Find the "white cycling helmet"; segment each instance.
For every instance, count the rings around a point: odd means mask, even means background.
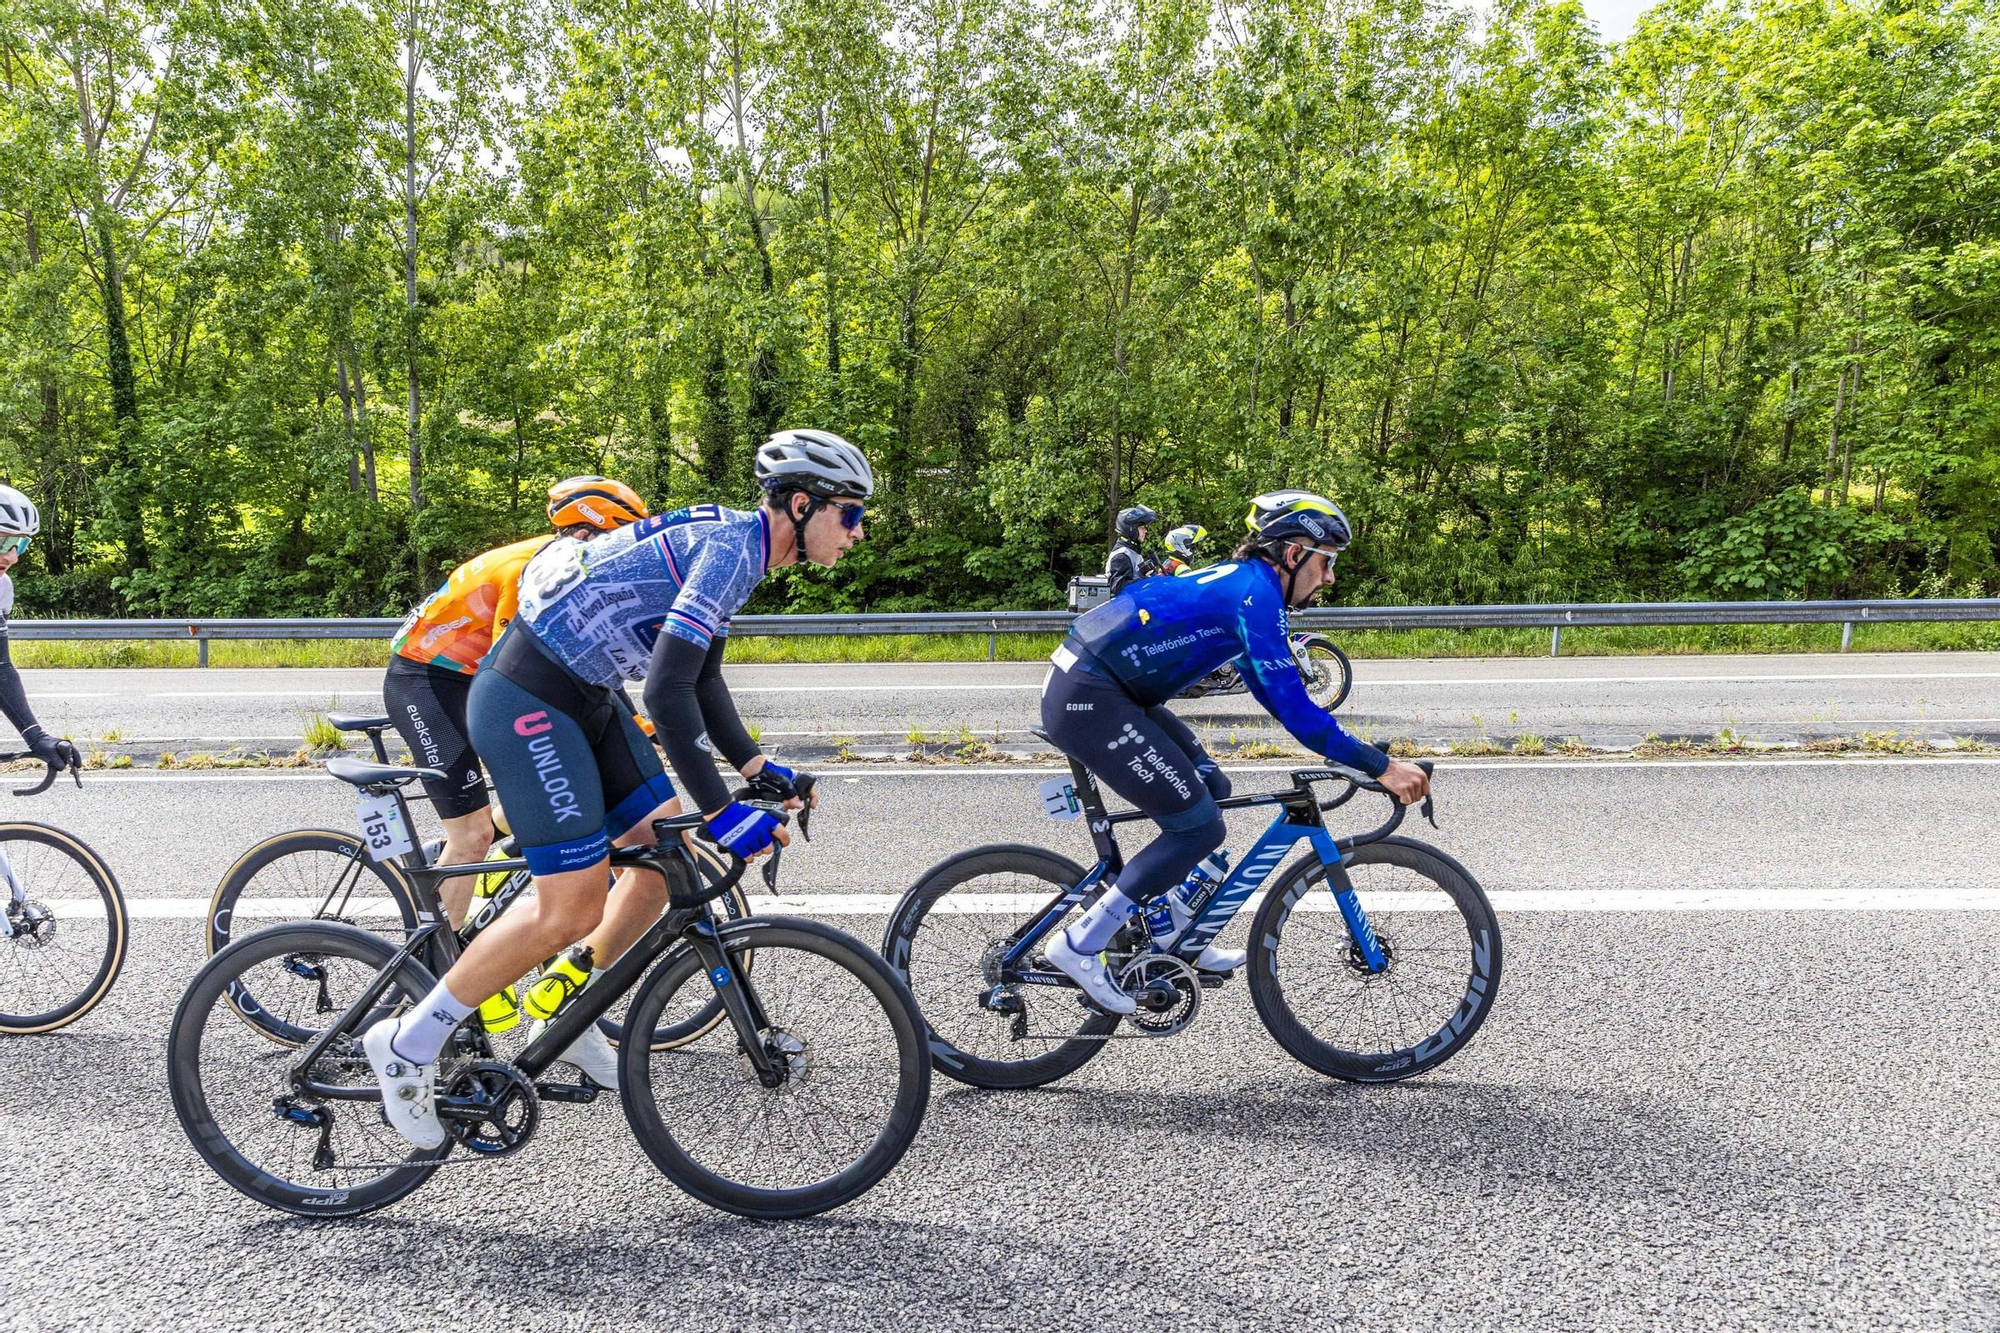
[[[757,451],[754,468],[757,483],[766,491],[801,490],[818,499],[868,499],[874,488],[872,470],[859,448],[832,432],[809,429],[779,431]]]
[[[0,535],[22,535],[33,536],[39,532],[40,521],[37,507],[23,492],[11,486],[0,485]]]

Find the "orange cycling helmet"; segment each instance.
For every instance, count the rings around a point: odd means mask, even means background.
[[[648,516],[647,506],[634,491],[623,483],[600,476],[577,476],[562,480],[548,487],[548,517],[558,530],[582,524],[606,533]]]

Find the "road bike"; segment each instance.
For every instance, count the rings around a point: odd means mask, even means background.
[[[89,1013],[109,993],[121,969],[129,940],[128,916],[122,892],[105,862],[87,845],[61,829],[35,822],[0,822],[0,878],[6,893],[4,917],[0,917],[0,1034],[24,1035],[57,1030]],[[67,768],[51,763],[38,784],[13,790],[15,797],[44,793],[65,770],[81,787],[80,762]],[[0,754],[0,763],[36,757],[30,753]]]
[[[407,1195],[463,1148],[462,1164],[489,1162],[525,1148],[541,1122],[543,1102],[592,1102],[596,1085],[555,1083],[545,1075],[579,1034],[632,991],[628,1023],[645,1030],[718,1003],[723,1019],[701,1038],[664,1052],[631,1042],[620,1049],[620,1096],[629,1127],[658,1170],[697,1200],[750,1218],[777,1219],[812,1215],[851,1201],[893,1170],[919,1129],[928,1097],[930,1070],[918,1011],[903,980],[863,943],[819,921],[773,916],[726,920],[713,905],[745,868],[735,859],[722,885],[701,877],[682,835],[701,829],[699,814],[654,821],[655,844],[612,851],[612,866],[646,866],[669,884],[670,908],[602,977],[576,994],[511,1062],[499,1060],[477,1013],[458,1029],[439,1062],[437,1107],[449,1135],[437,1150],[414,1149],[381,1119],[379,1090],[361,1045],[363,1033],[420,1000],[459,955],[458,938],[443,925],[436,884],[461,873],[526,870],[523,860],[405,870],[418,893],[420,924],[400,946],[366,929],[325,921],[280,924],[236,940],[201,967],[178,1006],[169,1033],[169,1086],[176,1114],[200,1156],[235,1189],[275,1209],[314,1217],[346,1216],[381,1208]],[[335,757],[326,768],[386,811],[401,786],[436,772]],[[385,844],[367,823],[363,838],[385,851],[400,850],[393,828]],[[261,1016],[254,1034],[235,1014],[248,1004]]]
[[[279,920],[318,920],[355,925],[401,941],[420,927],[422,908],[414,877],[431,872],[443,846],[439,840],[417,845],[399,857],[376,860],[360,835],[348,829],[297,829],[268,838],[243,853],[222,877],[210,901],[205,937],[211,957],[229,945],[245,925],[264,925]],[[480,890],[459,933],[461,947],[533,884],[525,869],[501,870],[495,860],[482,869]],[[721,1006],[713,1003],[653,1032],[653,1047],[664,1050],[699,1038],[722,1019]],[[388,717],[333,714],[326,720],[339,731],[367,735],[378,763],[389,764],[383,733],[391,725]],[[740,884],[732,880],[718,901],[718,910],[731,921],[748,915],[751,906]],[[623,1014],[614,1011],[599,1021],[600,1030],[616,1046],[624,1040]],[[697,866],[707,878],[719,879],[725,869],[720,859],[704,855],[696,844]],[[401,827],[414,828],[407,798],[399,788],[392,793]],[[253,997],[239,1010],[254,1027],[263,1023]],[[776,863],[767,861],[767,878]]]
[[[1109,971],[1139,1006],[1124,1022],[1091,1006],[1075,983],[1041,957],[1042,942],[1123,870],[1114,827],[1148,818],[1141,812],[1108,814],[1093,776],[1073,759],[1070,778],[1044,784],[1044,804],[1060,817],[1085,818],[1099,859],[1090,870],[1044,848],[1012,843],[973,848],[933,866],[903,895],[887,927],[882,952],[911,985],[929,1029],[936,1071],[982,1089],[1036,1087],[1078,1070],[1111,1039],[1171,1037],[1196,1021],[1204,990],[1225,984],[1223,976],[1195,971],[1194,962],[1261,887],[1263,893],[1250,929],[1249,988],[1258,1016],[1282,1048],[1313,1070],[1352,1082],[1393,1082],[1431,1070],[1466,1047],[1491,1010],[1501,976],[1501,935],[1492,907],[1469,871],[1439,850],[1396,834],[1407,809],[1398,803],[1385,823],[1364,833],[1336,837],[1323,817],[1361,792],[1389,793],[1365,774],[1336,765],[1292,771],[1290,788],[1220,800],[1223,810],[1276,805],[1277,817],[1223,880],[1189,903],[1190,920],[1162,946],[1153,942],[1142,910],[1121,928],[1104,955]],[[1280,862],[1302,841],[1309,853],[1279,871]],[[1345,784],[1333,798],[1320,800],[1316,783]],[[1432,800],[1422,810],[1434,824]]]

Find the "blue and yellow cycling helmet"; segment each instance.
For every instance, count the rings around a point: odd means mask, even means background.
[[[1251,503],[1244,525],[1263,544],[1273,546],[1288,543],[1337,552],[1346,548],[1352,541],[1352,528],[1342,511],[1324,496],[1300,490],[1281,490],[1258,495]]]

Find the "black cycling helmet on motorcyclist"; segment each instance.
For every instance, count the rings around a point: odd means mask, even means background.
[[[1142,505],[1137,505],[1122,509],[1116,517],[1115,530],[1118,536],[1128,541],[1136,543],[1140,540],[1140,528],[1159,522],[1157,513],[1149,507]]]

